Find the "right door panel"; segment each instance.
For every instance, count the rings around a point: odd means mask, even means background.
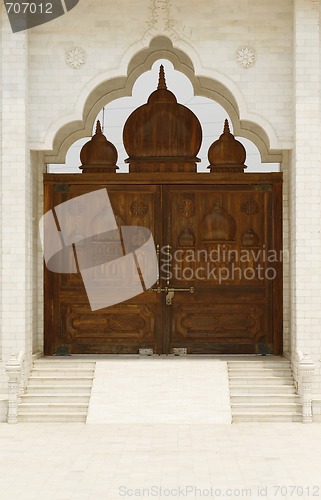
[[[279,230],[275,226],[276,216],[272,185],[257,186],[253,185],[195,185],[191,186],[174,185],[164,187],[164,207],[168,207],[164,220],[163,243],[169,244],[171,257],[166,257],[166,248],[162,250],[162,262],[170,261],[170,276],[162,272],[163,281],[170,279],[169,287],[175,290],[171,305],[166,306],[166,317],[164,323],[168,326],[165,338],[165,351],[170,352],[177,347],[187,348],[187,352],[196,354],[231,353],[270,353],[279,354],[281,331],[273,331],[277,323],[274,318],[275,291],[279,289],[278,281],[282,280],[280,262],[280,240],[274,236]]]

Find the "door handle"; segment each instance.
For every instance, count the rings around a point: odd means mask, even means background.
[[[153,287],[147,290],[150,292],[155,292],[159,293],[164,292],[166,293],[183,292],[195,293],[195,288],[193,287],[182,288],[176,287],[168,287],[166,286],[165,288],[157,287]]]
[[[191,287],[186,287],[182,288],[176,287],[169,287],[167,288],[167,292],[184,292],[195,293],[195,289],[192,285]]]
[[[158,287],[154,288],[150,288],[148,292],[156,292],[159,294],[163,292],[165,292],[165,297],[166,305],[172,305],[172,301],[174,297],[175,292],[184,292],[195,293],[195,289],[194,287],[184,288],[174,288],[166,287],[164,288]]]

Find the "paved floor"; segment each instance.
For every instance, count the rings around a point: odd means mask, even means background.
[[[96,366],[87,420],[88,423],[145,423],[149,424],[158,423],[190,424],[217,423],[231,423],[231,415],[227,361],[207,358],[201,361],[197,358],[183,357],[179,359],[172,357],[164,358],[124,359],[111,359],[107,361],[97,361]]]
[[[122,498],[180,498],[195,499],[224,497],[228,498],[313,499],[321,497],[321,424],[218,424],[188,425],[160,424],[150,425],[36,424],[0,425],[0,500],[116,500]]]

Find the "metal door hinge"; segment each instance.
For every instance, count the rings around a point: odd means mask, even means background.
[[[59,184],[54,186],[54,190],[60,192],[66,192],[70,191],[70,187],[72,187],[68,184]]]
[[[176,357],[177,356],[187,355],[187,348],[173,348],[173,353]]]
[[[69,346],[61,345],[63,346],[58,346],[55,352],[54,351],[54,356],[71,356]]]
[[[260,185],[256,185],[255,188],[256,191],[264,192],[271,191],[272,189],[272,185],[270,184],[262,184]]]
[[[153,354],[153,349],[147,348],[140,348],[139,351],[139,355],[146,356],[152,356]]]

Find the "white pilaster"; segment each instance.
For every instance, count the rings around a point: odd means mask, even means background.
[[[321,244],[321,153],[320,146],[321,132],[320,109],[320,36],[319,32],[320,8],[319,0],[294,0],[294,83],[295,93],[294,97],[295,109],[295,150],[292,157],[290,197],[292,206],[291,229],[292,243],[291,247],[292,311],[291,323],[292,335],[292,358],[295,364],[295,349],[309,353],[316,366],[316,371],[311,388],[314,394],[321,393],[321,380],[319,366],[321,347]]]
[[[2,87],[1,102],[1,134],[2,138],[1,149],[1,235],[2,247],[1,292],[1,359],[0,392],[5,392],[8,386],[4,367],[11,354],[21,351],[26,352],[27,370],[31,355],[32,319],[32,288],[31,277],[32,273],[31,254],[32,239],[31,235],[32,215],[30,179],[30,166],[27,139],[28,125],[27,106],[28,66],[27,32],[13,34],[6,14],[2,8],[1,47],[1,75]]]

